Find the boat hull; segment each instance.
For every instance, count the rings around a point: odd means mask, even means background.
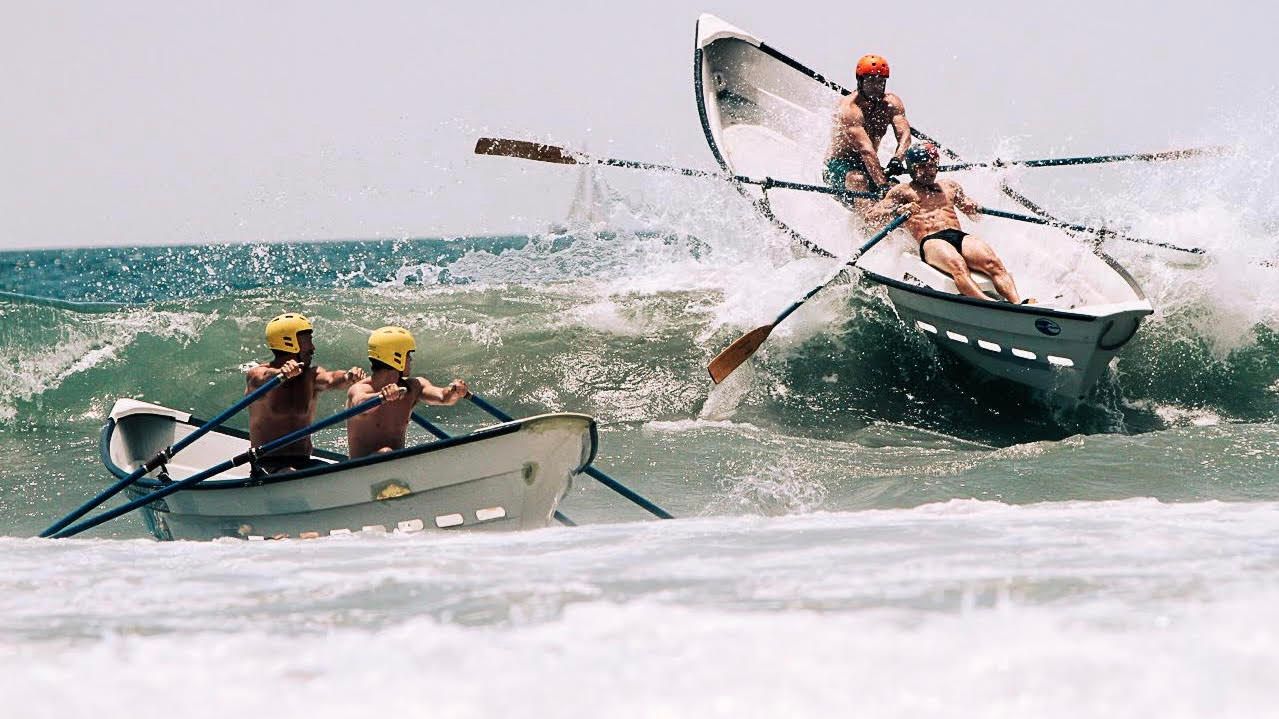
[[[930,338],[937,346],[987,374],[1073,400],[1082,400],[1105,372],[1118,351],[1136,334],[1148,310],[1141,308],[1116,311],[1101,317],[1052,311],[976,300],[961,300],[935,293],[922,292],[878,276],[903,323]]]
[[[227,472],[147,505],[140,511],[149,532],[158,539],[208,540],[223,537],[250,539],[304,538],[355,533],[410,532],[451,529],[490,531],[529,529],[548,526],[574,475],[591,462],[597,445],[594,419],[579,414],[551,414],[505,423],[449,439],[354,460],[327,454],[328,464],[301,471],[255,477]],[[113,475],[123,478],[147,457],[192,431],[201,422],[136,408],[111,419],[103,429],[103,460]],[[174,482],[249,448],[243,433],[223,429],[202,437],[169,462],[168,471]],[[163,479],[149,475],[127,490],[134,499],[163,486]]]

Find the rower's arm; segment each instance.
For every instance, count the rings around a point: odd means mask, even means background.
[[[946,181],[952,186],[955,207],[962,212],[973,221],[981,221],[982,217],[980,205],[966,195],[962,187],[958,183],[951,181]]]
[[[317,391],[323,391],[345,389],[357,382],[367,377],[367,373],[355,366],[350,369],[343,371],[339,370],[329,371],[322,368],[317,368],[316,381],[315,386]]]
[[[252,367],[246,373],[246,393],[258,388],[277,375],[284,375],[286,380],[301,373],[301,366],[294,360],[290,360],[281,368],[276,368],[264,363]]]
[[[418,401],[426,404],[450,406],[455,404],[469,394],[469,389],[463,380],[455,380],[447,387],[437,387],[423,377],[418,377],[411,380],[419,383],[420,391]]]
[[[896,185],[882,199],[864,212],[868,220],[880,220],[895,216],[909,209],[913,202],[908,187],[904,185]]]
[[[895,95],[889,95],[888,100],[892,113],[891,121],[898,144],[893,157],[904,165],[905,154],[911,143],[911,137],[910,126],[905,111],[903,102]]]
[[[379,390],[375,390],[371,382],[363,381],[357,381],[348,389],[347,400],[347,408],[353,407],[380,395],[387,402],[393,402],[399,400],[405,395],[407,388],[397,383],[387,384]]]
[[[246,385],[248,392],[256,389],[264,384],[274,376],[279,373],[279,370],[260,364],[249,369],[246,373]]]

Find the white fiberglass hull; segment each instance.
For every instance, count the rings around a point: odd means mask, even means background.
[[[154,502],[141,510],[148,529],[159,539],[207,540],[222,537],[259,538],[307,538],[334,534],[452,529],[510,530],[546,527],[575,475],[591,462],[597,447],[594,419],[576,414],[549,414],[501,424],[445,440],[354,460],[327,453],[318,455],[332,463],[307,470],[254,477],[239,467]],[[182,412],[130,400],[119,400],[102,434],[103,461],[114,476],[124,477],[153,454],[186,435],[201,423]],[[244,433],[221,428],[202,437],[171,460],[166,469],[174,482],[250,449]],[[161,478],[147,476],[128,489],[132,499],[163,486]]]

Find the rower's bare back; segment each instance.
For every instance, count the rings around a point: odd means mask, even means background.
[[[251,441],[256,447],[305,427],[312,423],[317,403],[316,377],[318,368],[311,367],[305,370],[298,376],[288,380],[258,401],[249,406],[249,427]],[[311,439],[307,437],[277,451],[272,455],[309,455],[312,448]],[[246,394],[262,384],[251,382]]]

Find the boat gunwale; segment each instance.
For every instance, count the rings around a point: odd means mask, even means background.
[[[985,300],[946,292],[925,286],[921,286],[875,273],[864,268],[860,268],[867,278],[886,286],[944,301],[961,304],[967,304],[988,309],[1077,321],[1092,322],[1109,318],[1115,315],[1138,311],[1138,308],[1100,315],[1081,314],[1037,304],[1014,304],[1002,301]],[[1142,316],[1153,314],[1154,310],[1143,297],[1142,302],[1146,302],[1147,307],[1140,309]]]
[[[555,413],[516,420],[476,430],[470,433],[403,448],[389,452],[351,459],[334,452],[324,451],[324,455],[332,455],[343,459],[330,465],[237,480],[230,479],[200,482],[184,489],[202,491],[215,490],[242,489],[311,478],[425,454],[444,449],[486,439],[490,439],[518,432],[530,421],[542,417],[567,415],[587,419],[590,437],[590,449],[585,461],[574,470],[574,474],[580,473],[592,464],[598,453],[598,428],[596,420],[588,415],[573,413]],[[100,455],[105,466],[116,477],[122,479],[131,474],[118,466],[110,457],[110,444],[116,425],[115,419],[108,419],[100,433]],[[153,477],[143,477],[134,482],[135,486],[158,489],[169,484]],[[232,428],[216,428],[210,432],[247,440],[248,434]],[[205,423],[193,417],[183,424],[197,427]],[[166,417],[177,424],[177,419]]]

